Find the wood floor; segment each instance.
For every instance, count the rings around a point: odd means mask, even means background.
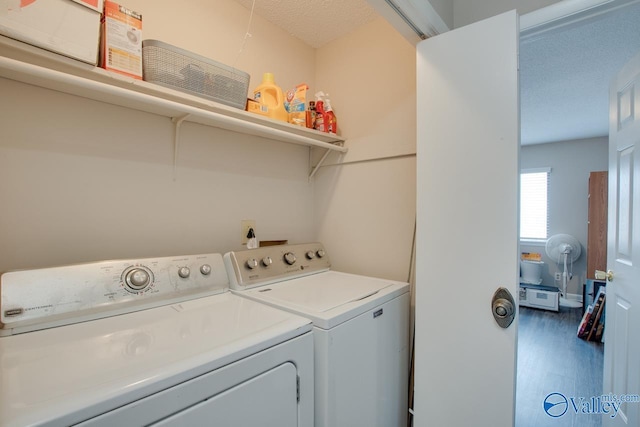
[[[589,399],[602,394],[603,354],[604,344],[589,342],[577,338],[576,333],[582,314],[582,309],[560,307],[560,313],[524,307],[520,307],[520,313],[518,329],[517,385],[516,398],[516,427],[601,427],[601,416],[595,415],[576,414],[570,403],[567,411],[562,417],[552,418],[543,409],[544,399],[551,393],[560,393],[568,399],[572,397]]]

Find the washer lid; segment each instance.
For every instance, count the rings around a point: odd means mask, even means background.
[[[305,317],[311,319],[316,327],[323,329],[330,329],[367,312],[375,309],[409,291],[408,283],[332,271],[328,271],[243,291],[233,291],[235,293]]]
[[[256,294],[260,294],[272,300],[294,305],[305,311],[319,312],[324,313],[349,303],[359,301],[376,294],[382,289],[392,286],[391,282],[374,279],[368,277],[342,274],[335,272],[328,272],[323,274],[317,274],[262,287],[251,291]]]

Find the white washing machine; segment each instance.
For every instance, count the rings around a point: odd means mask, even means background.
[[[102,262],[64,267],[5,273],[0,281],[0,426],[142,426],[192,426],[209,425],[233,427],[273,426],[313,426],[313,342],[311,322],[307,319],[236,296],[228,291],[228,277],[220,254]]]
[[[226,253],[224,259],[231,283],[232,291],[249,299],[307,317],[313,321],[315,361],[315,427],[397,427],[406,425],[408,409],[409,343],[409,285],[405,283],[332,271],[329,257],[320,243],[276,246]]]

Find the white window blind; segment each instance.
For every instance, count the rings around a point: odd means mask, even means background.
[[[547,239],[548,235],[548,189],[549,175],[552,169],[547,168],[543,169],[531,169],[522,171],[520,177],[520,239],[529,239],[538,240]]]

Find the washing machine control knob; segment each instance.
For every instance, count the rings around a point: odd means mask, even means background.
[[[188,278],[190,275],[190,270],[188,267],[184,266],[178,269],[178,276],[184,279]]]
[[[319,249],[316,253],[317,257],[319,258],[323,258],[325,255],[325,251],[323,249]]]
[[[252,258],[248,260],[247,259],[246,266],[251,270],[255,269],[258,265],[258,262],[253,258]]]
[[[306,258],[310,260],[312,260],[314,257],[315,259],[316,253],[313,251],[307,251],[306,254]]]
[[[211,270],[211,266],[209,264],[205,264],[200,267],[200,271],[202,275],[206,276],[210,274],[212,269]]]
[[[287,252],[286,254],[285,252],[284,258],[285,262],[289,265],[291,265],[295,264],[296,260],[297,260],[295,254],[291,252]]]
[[[269,256],[265,256],[262,260],[262,265],[265,267],[269,267],[273,262],[271,257]]]

